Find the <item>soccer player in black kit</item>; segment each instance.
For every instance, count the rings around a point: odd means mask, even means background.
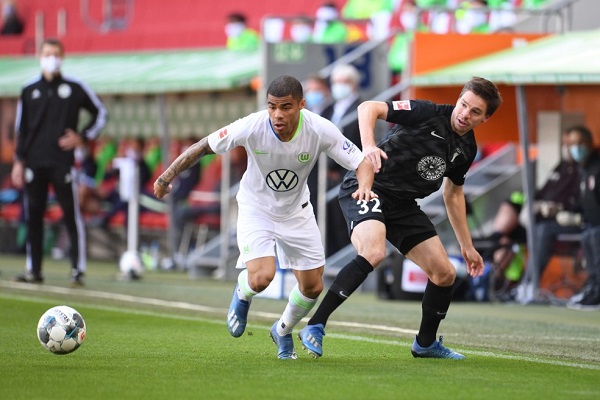
[[[462,186],[467,172],[474,159],[477,149],[473,129],[490,118],[503,101],[494,83],[479,77],[475,77],[465,84],[455,105],[439,105],[425,100],[409,100],[385,102],[367,101],[357,107],[363,152],[373,164],[376,173],[372,191],[379,196],[366,202],[354,200],[350,195],[356,188],[356,178],[353,173],[346,174],[338,196],[357,255],[354,259],[341,269],[314,315],[298,336],[304,348],[315,357],[321,357],[324,328],[330,315],[354,292],[386,255],[386,239],[427,274],[428,281],[422,302],[422,316],[420,328],[411,348],[413,357],[461,359],[465,356],[445,347],[436,337],[439,324],[445,317],[451,301],[451,288],[455,280],[456,272],[430,220],[417,204],[416,199],[423,198],[436,191],[444,184],[443,195],[449,219],[455,233],[470,275],[474,277],[482,275],[484,266],[482,258],[473,245],[467,224],[465,199]],[[395,124],[377,147],[374,140],[374,127],[378,118]]]
[[[78,181],[74,167],[74,148],[85,142],[96,138],[106,123],[107,115],[106,108],[96,95],[83,83],[76,79],[62,75],[60,69],[64,55],[64,48],[60,41],[53,39],[46,39],[42,44],[40,50],[40,63],[43,74],[26,84],[18,101],[16,124],[17,140],[15,156],[11,177],[16,188],[25,188],[24,206],[28,229],[26,250],[27,256],[26,273],[16,277],[17,282],[42,283],[43,231],[43,221],[48,195],[49,183],[53,186],[57,199],[63,211],[65,224],[70,238],[71,282],[73,286],[83,285],[83,277],[86,267],[86,257],[85,232],[77,197],[77,187]],[[79,114],[81,109],[87,110],[91,117],[89,123],[78,133]]]

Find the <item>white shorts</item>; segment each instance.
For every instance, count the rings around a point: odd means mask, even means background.
[[[320,233],[314,215],[312,206],[309,201],[307,206],[284,221],[275,221],[257,207],[240,206],[238,211],[237,234],[237,239],[240,252],[237,268],[244,268],[246,262],[262,257],[276,256],[280,269],[311,270],[325,265],[324,249]]]

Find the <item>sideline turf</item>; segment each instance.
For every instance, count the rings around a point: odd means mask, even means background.
[[[474,355],[463,361],[413,359],[408,352],[408,342],[400,346],[394,341],[358,341],[351,338],[327,337],[327,356],[315,361],[301,351],[297,361],[284,361],[275,359],[275,347],[268,337],[268,326],[254,327],[252,336],[246,335],[239,339],[229,337],[224,322],[182,316],[177,313],[117,309],[78,301],[69,303],[82,313],[88,325],[87,337],[82,347],[72,354],[60,356],[49,353],[36,341],[35,329],[39,316],[57,301],[41,299],[30,299],[20,296],[7,296],[3,293],[0,297],[2,316],[0,331],[3,344],[0,351],[0,399],[80,398],[85,399],[239,399],[287,399],[310,398],[335,399],[380,399],[403,398],[420,399],[443,398],[503,399],[510,398],[578,399],[599,398],[597,379],[600,369],[585,369]]]
[[[247,333],[237,340],[229,336],[224,321],[234,282],[192,280],[183,273],[149,272],[138,282],[123,282],[116,279],[117,265],[91,261],[84,290],[68,290],[68,262],[45,261],[46,283],[38,289],[26,290],[9,287],[8,279],[22,270],[23,257],[1,257],[0,265],[0,399],[46,399],[51,398],[110,399],[388,399],[593,399],[600,398],[600,313],[575,311],[556,307],[495,304],[454,303],[440,330],[445,336],[445,344],[468,356],[464,361],[413,359],[409,351],[420,316],[419,302],[381,301],[372,293],[357,293],[331,317],[325,339],[325,356],[314,361],[296,344],[300,359],[288,362],[276,359],[276,348],[268,336],[268,330],[285,305],[283,300],[254,299]],[[64,356],[50,354],[38,343],[35,332],[38,319],[46,309],[59,304],[68,304],[80,311],[88,323],[87,340],[75,353]],[[151,301],[158,298],[160,305],[140,302],[142,298]],[[51,294],[50,288],[64,289]]]

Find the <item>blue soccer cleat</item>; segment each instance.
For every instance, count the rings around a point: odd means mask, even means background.
[[[309,354],[313,355],[314,359],[320,357],[323,353],[322,346],[323,336],[325,336],[324,328],[324,324],[318,324],[314,325],[308,325],[298,333],[298,339],[300,339],[302,343],[303,349],[307,350]]]
[[[276,321],[272,327],[270,331],[270,336],[278,348],[278,359],[297,359],[297,355],[294,350],[293,339],[291,333],[284,336],[280,336],[277,332],[277,325],[280,321]]]
[[[416,338],[415,339],[411,348],[412,355],[416,358],[434,358],[457,359],[465,359],[465,356],[459,353],[453,351],[449,349],[442,345],[443,339],[440,335],[439,341],[435,341],[433,344],[428,347],[424,348],[419,345]]]
[[[247,321],[247,317],[250,305],[250,302],[239,299],[237,292],[238,286],[237,284],[233,291],[233,295],[227,317],[227,324],[229,332],[233,337],[240,337],[244,333]]]

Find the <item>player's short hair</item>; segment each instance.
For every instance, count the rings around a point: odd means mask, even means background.
[[[464,85],[459,97],[461,97],[465,92],[470,91],[484,100],[487,106],[486,112],[486,116],[490,116],[494,114],[503,101],[500,93],[496,85],[487,79],[480,77],[474,77]]]
[[[591,132],[586,126],[580,125],[574,125],[565,130],[566,134],[573,132],[573,131],[579,133],[582,137],[584,141],[590,145],[590,147],[593,147],[593,136]]]
[[[283,75],[276,78],[272,81],[268,88],[267,92],[267,96],[270,95],[274,97],[284,97],[290,95],[295,100],[300,101],[304,98],[302,85],[296,78],[287,75]]]
[[[62,55],[64,55],[65,51],[63,43],[59,40],[55,38],[47,38],[42,41],[42,42],[39,49],[41,50],[44,46],[45,45],[55,46],[59,48]]]

